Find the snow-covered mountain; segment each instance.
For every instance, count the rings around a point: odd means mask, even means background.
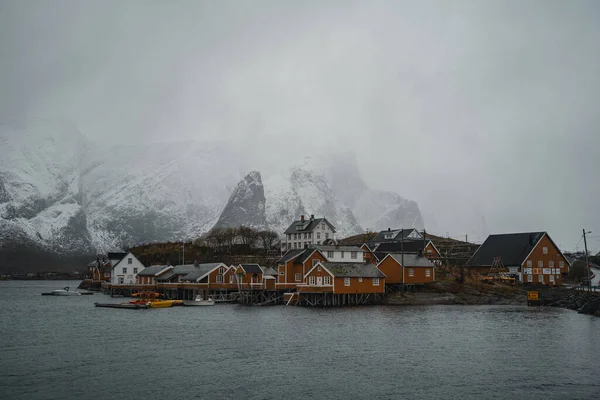
[[[76,129],[59,123],[38,121],[26,126],[0,125],[0,252],[16,248],[65,254],[87,254],[115,250],[141,242],[172,240],[198,237],[213,227],[247,225],[270,228],[282,233],[301,214],[327,217],[337,228],[339,237],[360,233],[365,228],[378,229],[413,226],[422,228],[422,219],[417,205],[393,193],[373,191],[363,181],[353,154],[324,154],[306,158],[288,167],[280,166],[263,181],[260,173],[256,171],[246,175],[251,160],[247,154],[226,143],[216,142],[187,142],[126,145],[111,147],[91,142]]]

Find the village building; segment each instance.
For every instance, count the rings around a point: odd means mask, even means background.
[[[435,281],[435,265],[429,260],[422,255],[414,254],[408,254],[390,253],[385,255],[381,261],[377,264],[377,268],[386,275],[386,281],[388,285],[421,285]]]
[[[316,218],[312,214],[309,219],[302,215],[301,215],[300,219],[292,223],[284,233],[284,239],[282,242],[282,250],[287,251],[293,249],[302,249],[307,247],[312,244],[322,244],[326,241],[335,239],[336,228],[325,218]]]
[[[488,274],[492,272],[506,272],[513,275],[522,283],[529,284],[561,285],[564,276],[568,275],[570,264],[558,247],[546,232],[526,232],[524,233],[496,234],[488,237],[467,263],[467,268],[478,274]]]
[[[112,275],[113,267],[127,255],[127,253],[121,252],[108,252],[106,256],[102,255],[97,257],[96,260],[90,262],[87,265],[88,270],[93,281],[97,281],[112,282]]]
[[[422,255],[436,265],[441,265],[442,261],[441,254],[435,245],[431,240],[423,240],[413,240],[401,242],[387,242],[381,243],[374,248],[373,252],[376,259],[380,262],[388,253],[408,253]]]
[[[149,267],[145,268],[137,274],[136,281],[136,285],[155,285],[157,282],[157,277],[173,269],[173,267],[169,265],[154,265]]]
[[[129,252],[112,267],[111,274],[111,284],[116,285],[132,285],[136,283],[138,273],[145,269],[144,264],[138,260],[133,253]],[[113,262],[112,258],[110,262]]]
[[[274,269],[266,267],[262,267],[258,264],[241,264],[236,267],[235,272],[237,279],[237,284],[240,289],[255,289],[274,290],[276,286],[276,277],[277,273]]]
[[[289,250],[277,261],[277,276],[276,287],[279,289],[289,289],[294,288],[299,284],[303,283],[305,274],[319,261],[326,261],[326,259],[320,251],[315,248],[311,247],[310,248],[296,249]]]
[[[423,236],[418,230],[414,228],[400,229],[394,229],[388,228],[387,230],[381,231],[368,243],[372,249],[381,243],[388,242],[396,242],[416,240],[423,240]]]
[[[360,247],[356,246],[321,245],[310,245],[309,248],[317,249],[324,256],[328,262],[339,262],[362,263],[365,261],[364,257],[364,251]]]
[[[365,261],[374,265],[378,263],[377,257],[376,257],[374,252],[373,251],[367,243],[364,243],[360,248],[363,252],[363,257]]]

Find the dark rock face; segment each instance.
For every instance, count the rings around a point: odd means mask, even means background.
[[[548,305],[555,307],[568,308],[566,309],[576,310],[582,314],[586,314],[600,316],[600,293],[590,292],[575,290],[571,290],[564,296]]]
[[[260,173],[256,171],[252,171],[238,183],[231,195],[214,228],[237,227],[242,225],[262,229],[266,228],[265,199],[264,189]]]
[[[0,175],[0,204],[3,203],[8,202],[11,200],[10,196],[7,191],[2,180],[2,178]]]

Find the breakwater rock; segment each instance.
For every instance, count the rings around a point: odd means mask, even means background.
[[[549,306],[565,308],[578,311],[579,313],[593,315],[600,317],[600,295],[599,293],[576,290],[571,290],[563,297],[549,304]]]

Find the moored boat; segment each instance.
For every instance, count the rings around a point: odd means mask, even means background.
[[[209,297],[208,299],[203,299],[201,295],[197,295],[194,300],[188,301],[184,301],[184,305],[187,306],[214,306],[215,304],[214,300],[213,299]]]
[[[146,303],[149,308],[166,308],[178,305],[182,305],[183,302],[180,300],[148,300]]]
[[[78,296],[83,294],[77,291],[72,291],[68,290],[71,288],[67,287],[63,288],[65,289],[57,289],[52,291],[48,293],[42,293],[42,295],[64,296]]]

